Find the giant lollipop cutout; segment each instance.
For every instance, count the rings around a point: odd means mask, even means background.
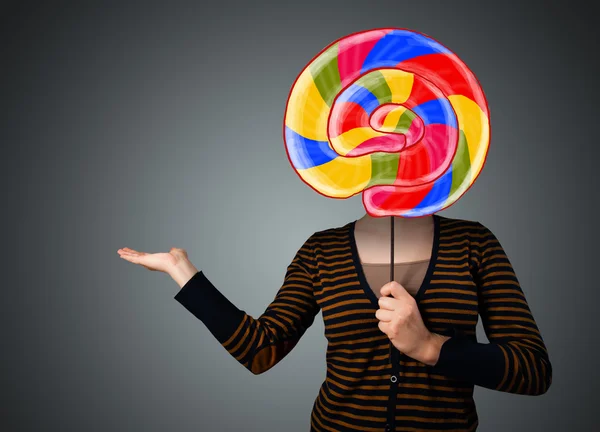
[[[294,82],[287,102],[284,121],[284,141],[289,161],[302,180],[322,195],[333,198],[345,199],[362,192],[364,206],[369,215],[376,217],[390,216],[415,217],[429,215],[448,207],[458,200],[475,181],[484,165],[490,138],[489,112],[486,99],[476,77],[454,53],[433,39],[423,34],[405,29],[386,28],[355,33],[335,41],[313,58]]]
[[[483,167],[489,146],[490,134],[489,112],[486,99],[476,77],[454,53],[433,39],[423,34],[405,29],[385,28],[351,34],[332,43],[313,58],[294,82],[287,102],[284,121],[284,140],[288,159],[301,179],[319,193],[332,198],[345,199],[362,192],[363,204],[369,215],[376,217],[391,216],[391,248],[390,281],[394,280],[394,216],[417,217],[433,214],[455,203],[475,181]],[[390,341],[390,360],[393,346]]]

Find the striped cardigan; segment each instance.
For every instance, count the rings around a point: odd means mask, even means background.
[[[309,430],[334,432],[345,431],[475,431],[479,422],[473,396],[474,385],[505,392],[526,395],[541,395],[547,391],[552,382],[552,368],[546,347],[510,262],[496,236],[485,226],[478,222],[433,215],[435,231],[431,260],[423,283],[415,298],[424,322],[431,332],[452,337],[443,344],[437,365],[430,366],[415,360],[397,350],[379,327],[375,312],[379,309],[377,297],[368,285],[361,267],[354,236],[354,221],[342,226],[315,232],[306,240],[289,265],[281,288],[261,316],[254,318],[235,306],[199,270],[176,294],[175,299],[199,319],[230,354],[254,375],[264,373],[281,361],[294,347],[321,310],[328,344],[326,356],[327,372],[313,405]],[[475,329],[480,315],[489,343],[477,342]]]

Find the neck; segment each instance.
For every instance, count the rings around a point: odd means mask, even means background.
[[[377,233],[389,233],[391,228],[391,220],[392,216],[380,217],[372,217],[368,213],[356,221],[356,226],[359,226],[361,230]],[[408,218],[394,216],[394,230],[407,230],[426,227],[432,225],[433,218],[432,214],[427,216]]]

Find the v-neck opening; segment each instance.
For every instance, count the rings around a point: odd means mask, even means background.
[[[348,224],[348,232],[350,241],[352,260],[362,289],[375,307],[379,308],[378,298],[370,286],[367,280],[361,264],[355,237],[355,228],[356,220]],[[434,230],[432,249],[430,259],[425,276],[414,298],[418,305],[428,287],[436,265],[438,253],[440,236],[440,218],[437,214],[433,214]]]

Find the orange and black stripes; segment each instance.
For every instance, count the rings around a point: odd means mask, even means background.
[[[552,376],[551,365],[543,339],[532,314],[509,259],[497,238],[488,228],[478,224],[480,232],[474,255],[479,263],[476,274],[479,290],[479,309],[487,337],[490,342],[498,345],[502,352],[505,366],[502,379],[494,388],[501,391],[527,395],[537,395],[545,393],[551,384]]]
[[[479,422],[473,396],[474,385],[511,393],[538,395],[545,393],[551,384],[552,368],[545,345],[511,265],[497,238],[479,222],[434,216],[435,235],[428,271],[415,299],[425,323],[430,331],[452,337],[443,344],[438,363],[432,367],[413,359],[393,348],[388,338],[378,327],[378,299],[368,285],[361,267],[354,237],[354,222],[317,232],[310,236],[298,251],[288,268],[281,288],[261,316],[255,319],[233,305],[199,271],[177,294],[176,299],[202,321],[230,354],[255,375],[267,371],[288,355],[321,311],[327,342],[326,377],[314,402],[310,420],[311,431],[475,431]],[[476,326],[480,315],[490,344],[476,341]]]
[[[272,301],[261,316],[255,319],[226,300],[200,270],[180,291],[175,298],[205,323],[227,351],[246,368],[255,374],[263,373],[280,361],[290,352],[304,333],[312,324],[320,309],[315,300],[313,290],[315,265],[312,256],[312,251],[309,243],[305,242],[287,268],[283,284]]]

